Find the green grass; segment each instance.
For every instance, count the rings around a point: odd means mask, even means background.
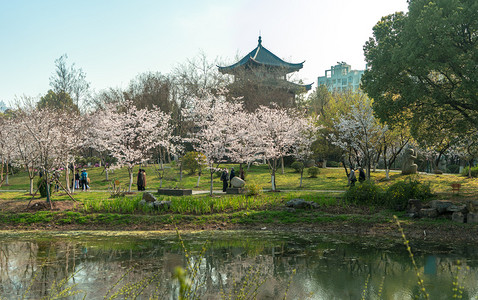
[[[284,175],[279,168],[276,177],[276,182],[278,190],[315,190],[342,191],[347,189],[347,179],[343,168],[334,168],[320,169],[320,173],[317,178],[303,177],[303,187],[299,188],[300,175],[291,168],[285,168]],[[417,176],[420,181],[429,182],[434,192],[441,193],[451,193],[451,183],[462,183],[461,195],[470,195],[478,193],[478,179],[474,178],[470,179],[457,174],[448,174],[442,175],[429,174]],[[197,181],[197,175],[183,172],[183,180],[179,183],[179,170],[174,166],[166,165],[165,174],[163,180],[163,188],[171,188],[178,187],[199,190],[209,190],[210,184],[209,172],[205,170],[201,177],[199,187],[196,187]],[[117,169],[109,173],[109,181],[107,181],[102,168],[87,168],[91,183],[91,190],[107,191],[111,181],[118,180],[122,187],[128,188],[129,180],[127,168]],[[246,181],[252,180],[265,190],[271,190],[270,175],[267,165],[250,166],[250,168],[246,173]],[[9,176],[9,186],[1,186],[0,190],[29,190],[29,180],[26,172],[20,172]],[[409,177],[396,172],[391,173],[391,180],[386,181],[384,172],[374,172],[371,177],[382,186],[386,186],[398,180],[403,180]],[[159,178],[152,164],[144,168],[147,174],[147,189],[157,189],[159,185]],[[214,174],[214,190],[222,190],[222,184],[218,176]],[[136,190],[136,173],[139,167],[135,167],[133,190]],[[219,167],[234,167],[239,170],[238,165],[226,164]],[[64,173],[61,179],[63,184],[64,178]],[[76,196],[83,193],[77,191]]]

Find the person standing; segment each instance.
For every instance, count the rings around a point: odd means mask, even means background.
[[[80,176],[80,184],[82,188],[83,192],[84,191],[89,189],[88,182],[88,173],[87,175],[86,169],[83,169]]]
[[[227,169],[223,169],[223,171],[221,175],[221,180],[223,183],[223,192],[226,192],[228,185],[228,174]]]
[[[146,185],[146,174],[145,169],[142,169],[142,176],[143,182],[142,189],[144,192]]]
[[[361,183],[366,180],[366,176],[364,171],[362,167],[359,167],[359,182]]]
[[[143,178],[144,178],[142,173],[142,169],[139,169],[137,176],[137,187],[138,191],[142,191],[143,189],[144,182]]]
[[[76,171],[74,181],[75,179],[74,183],[74,187],[75,189],[79,189],[80,185],[79,184],[80,180],[80,176],[78,168]]]
[[[231,169],[229,180],[229,187],[231,187],[231,182],[232,178],[236,177],[235,176],[235,172],[233,166]]]
[[[354,186],[356,181],[357,181],[354,169],[352,167],[349,175],[350,186],[354,187],[352,186]]]

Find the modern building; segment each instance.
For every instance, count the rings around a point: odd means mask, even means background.
[[[303,62],[299,63],[290,63],[284,61],[268,50],[263,46],[261,36],[259,36],[258,42],[258,46],[237,62],[228,66],[218,66],[219,71],[224,74],[234,75],[234,82],[228,87],[232,97],[242,97],[246,109],[252,110],[256,108],[260,105],[268,105],[275,103],[283,107],[290,107],[294,105],[296,95],[310,90],[312,84],[303,85],[288,81],[286,77],[288,73],[296,72],[303,68]]]
[[[323,85],[327,86],[329,91],[343,91],[345,90],[358,91],[362,75],[364,74],[364,70],[351,70],[351,66],[343,62],[338,62],[338,64],[334,66],[331,66],[331,69],[325,71],[325,76],[318,77],[318,86]]]

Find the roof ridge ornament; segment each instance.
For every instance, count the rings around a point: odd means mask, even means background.
[[[258,41],[258,45],[261,46],[262,40],[261,35],[259,35]]]

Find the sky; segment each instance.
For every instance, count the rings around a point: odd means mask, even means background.
[[[325,75],[325,70],[340,61],[350,64],[353,69],[364,70],[363,46],[372,34],[372,28],[382,17],[398,11],[408,11],[406,0],[216,0],[76,0],[0,0],[0,101],[10,104],[17,98],[23,96],[40,97],[50,89],[49,80],[55,69],[55,60],[64,54],[68,54],[67,65],[74,64],[85,72],[93,92],[112,87],[126,88],[131,79],[144,72],[171,73],[174,68],[203,53],[211,60],[217,59],[227,65],[234,63],[236,58],[244,56],[256,47],[259,33],[262,37],[262,45],[282,59],[293,63],[304,62],[304,68],[294,75],[294,79],[301,79],[306,83],[317,83],[317,77]]]

